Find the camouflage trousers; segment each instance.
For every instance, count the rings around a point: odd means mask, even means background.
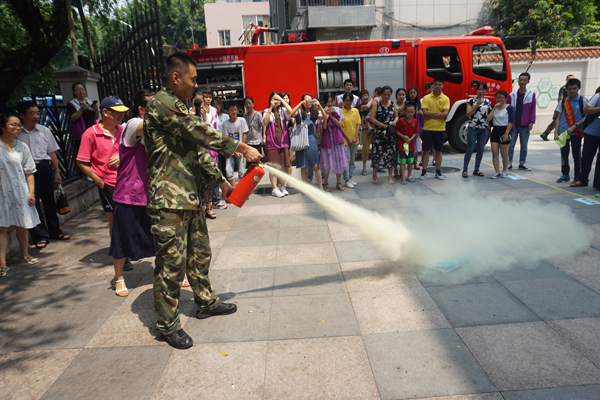
[[[162,334],[170,334],[177,330],[181,329],[180,312],[178,305],[181,286],[186,273],[194,295],[194,301],[199,309],[213,308],[221,304],[221,300],[216,296],[208,275],[211,256],[211,251],[206,222],[203,211],[196,210],[148,209],[156,254],[154,276],[154,305],[158,320],[157,327]]]
[[[552,132],[555,130],[555,124],[557,119],[560,114],[559,112],[555,111],[553,115],[553,118],[551,122],[546,129],[541,135],[542,136],[547,136]],[[560,131],[559,134],[561,133]]]

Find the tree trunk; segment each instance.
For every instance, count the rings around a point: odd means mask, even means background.
[[[82,24],[83,29],[84,31],[90,52],[90,55],[93,62],[96,63],[96,58],[94,48],[89,29],[88,30],[87,20],[82,6],[81,1],[76,1],[74,4],[76,5]]]
[[[65,0],[67,9],[67,15],[70,35],[72,47],[74,62],[75,65],[79,65],[78,60],[78,52],[77,41],[75,33],[74,20],[73,22],[72,7],[71,0]]]
[[[61,49],[69,33],[67,17],[67,9],[65,0],[52,0],[53,10],[51,15],[47,20],[43,17],[37,5],[37,1],[27,0],[7,0],[12,7],[30,36],[30,41],[22,47],[14,50],[0,47],[0,71],[2,71],[2,79],[0,79],[0,105],[5,105],[15,89],[26,76],[46,66]]]

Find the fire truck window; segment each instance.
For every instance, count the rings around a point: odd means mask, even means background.
[[[222,31],[218,31],[219,35],[219,46],[231,46],[230,30],[224,30]]]
[[[463,80],[463,75],[461,63],[456,47],[450,46],[441,46],[439,47],[430,47],[426,49],[426,58],[427,68],[426,73],[429,78],[441,77],[446,82],[458,84],[462,84]]]
[[[502,49],[499,45],[491,43],[483,45],[474,45],[472,49],[473,65],[473,73],[479,76],[503,82],[507,80],[506,61]]]

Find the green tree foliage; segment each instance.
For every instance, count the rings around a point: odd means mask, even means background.
[[[578,39],[572,33],[574,28],[582,26],[593,26],[598,12],[598,0],[492,0],[498,20],[495,30],[501,37],[525,36],[530,35],[536,36],[536,43],[538,47],[565,47],[574,46],[584,42],[589,43],[585,36],[588,32],[593,33],[594,28],[582,29]],[[524,48],[528,46],[529,38],[514,38],[505,41],[507,48]]]

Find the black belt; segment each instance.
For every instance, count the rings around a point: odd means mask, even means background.
[[[52,162],[49,160],[35,160],[35,162],[34,160],[35,164],[48,163]]]

